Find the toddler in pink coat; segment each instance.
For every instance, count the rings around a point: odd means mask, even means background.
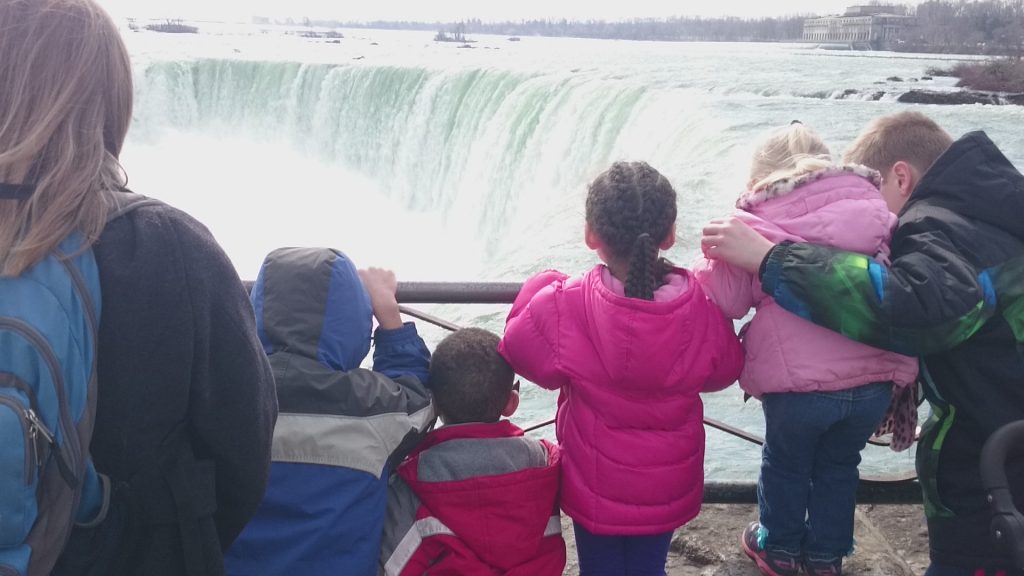
[[[706,297],[690,271],[670,265],[658,252],[674,245],[677,195],[667,179],[644,162],[616,162],[590,185],[586,202],[585,242],[604,261],[582,277],[570,278],[557,271],[545,271],[526,281],[511,310],[499,350],[516,372],[545,388],[560,390],[555,430],[562,450],[561,507],[573,520],[582,576],[603,575],[663,575],[672,532],[698,515],[702,496],[704,443],[702,392],[721,390],[736,380],[742,367],[742,351],[732,326]]]
[[[739,385],[762,402],[766,426],[758,493],[761,520],[746,527],[740,544],[765,575],[797,575],[802,564],[811,576],[839,576],[843,557],[852,550],[853,520],[860,453],[889,406],[893,384],[903,387],[916,382],[917,359],[872,348],[809,322],[783,309],[761,290],[757,277],[719,261],[703,261],[695,267],[696,276],[711,299],[732,319],[742,318],[753,306],[757,313],[744,331],[745,364]],[[896,220],[879,191],[880,174],[860,165],[833,165],[827,148],[816,133],[798,122],[771,132],[755,152],[748,190],[737,200],[738,217],[774,241],[810,242],[884,258]]]

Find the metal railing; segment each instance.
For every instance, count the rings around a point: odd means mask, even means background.
[[[410,304],[512,304],[521,287],[522,283],[506,282],[399,282],[397,292],[401,312],[409,316],[448,330],[459,330],[459,326],[446,320],[408,306]],[[904,473],[880,476],[861,476],[857,497],[859,503],[921,503],[921,492],[913,472]],[[756,482],[706,482],[703,501],[710,503],[757,503]],[[760,436],[705,416],[703,424],[753,444],[763,445],[764,441]],[[536,430],[554,423],[554,417],[522,428],[527,432]],[[872,438],[871,444],[883,446],[889,442]]]
[[[458,330],[459,325],[409,306],[409,304],[512,304],[521,287],[522,283],[508,282],[398,282],[397,298],[400,303],[400,311],[408,316],[451,331]],[[896,474],[880,476],[861,476],[857,497],[859,503],[873,504],[918,503],[923,499],[914,472],[904,472]],[[757,503],[757,482],[731,482],[714,481],[705,483],[704,503]],[[704,417],[705,425],[755,445],[763,445],[764,441],[760,436],[711,418]],[[554,424],[553,418],[522,427],[526,431],[532,431]],[[872,439],[871,444],[886,445],[884,441]],[[252,281],[245,281],[246,289],[251,291]]]

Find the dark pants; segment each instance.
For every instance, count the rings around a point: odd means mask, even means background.
[[[825,559],[842,557],[852,549],[856,486],[859,479],[858,469],[861,451],[884,415],[891,397],[892,383],[875,383],[840,391],[766,394],[762,399],[766,429],[758,491],[760,522],[767,529],[766,548]]]
[[[608,536],[592,534],[579,524],[574,522],[574,530],[580,567],[580,576],[665,576],[665,564],[673,532],[647,536]]]

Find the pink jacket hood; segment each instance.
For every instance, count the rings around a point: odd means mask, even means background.
[[[904,386],[915,381],[917,373],[916,359],[869,347],[811,323],[784,310],[762,291],[757,277],[718,261],[702,260],[695,265],[695,274],[709,296],[729,318],[743,318],[752,306],[758,310],[745,330],[743,340],[747,360],[739,382],[744,390],[757,397],[767,393],[841,390],[873,382],[892,381]],[[878,173],[862,166],[848,165],[821,170],[796,179],[777,183],[765,189],[744,194],[737,203],[737,216],[774,242],[790,241],[820,244],[885,259],[889,252],[888,242],[898,219],[889,210],[878,189]]]
[[[671,301],[646,301],[617,295],[601,281],[602,266],[597,266],[582,278],[571,279],[555,271],[544,272],[527,281],[513,305],[499,350],[519,374],[543,387],[561,390],[555,431],[563,451],[562,510],[596,534],[655,534],[675,529],[693,518],[699,511],[703,482],[703,407],[698,393],[725,388],[737,378],[742,364],[742,351],[731,325],[708,299],[689,271],[676,269],[674,273],[687,277],[687,288]]]

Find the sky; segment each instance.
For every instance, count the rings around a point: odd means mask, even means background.
[[[341,20],[346,21],[387,20],[450,21],[474,18],[491,21],[539,18],[597,19],[614,20],[637,17],[698,16],[716,16],[729,15],[746,17],[842,13],[847,5],[858,3],[854,0],[613,0],[600,2],[593,0],[374,0],[368,2],[364,0],[98,0],[115,16],[126,16],[247,21],[254,15],[282,18],[286,17]]]

